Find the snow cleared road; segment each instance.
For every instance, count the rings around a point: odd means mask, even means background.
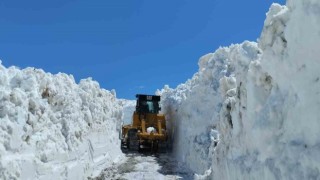
[[[288,0],[285,6],[272,4],[266,18],[259,42],[245,42],[221,48],[200,58],[199,69],[192,78],[172,89],[167,85],[161,90],[156,91],[156,95],[161,95],[161,107],[171,129],[174,142],[174,156],[179,162],[173,160],[169,154],[142,154],[121,152],[119,134],[121,123],[131,123],[132,114],[135,108],[135,101],[117,99],[115,91],[102,89],[98,83],[90,78],[78,81],[71,75],[61,73],[53,74],[31,67],[23,69],[14,66],[5,68],[0,59],[0,179],[26,179],[39,180],[56,179],[79,180],[89,177],[96,179],[219,179],[258,179],[267,180],[290,179],[294,180],[307,179],[320,180],[320,118],[319,114],[320,104],[320,0]]]
[[[94,178],[95,180],[124,179],[145,179],[149,180],[158,179],[172,180],[179,179],[193,179],[193,173],[189,170],[183,164],[176,161],[168,154],[157,154],[145,153],[141,154],[137,153],[127,153],[125,159],[122,163],[113,166],[104,170],[98,177]]]

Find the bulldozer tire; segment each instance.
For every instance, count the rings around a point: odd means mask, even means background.
[[[140,150],[139,149],[139,140],[137,134],[137,129],[130,129],[128,132],[128,140],[127,145],[129,150],[136,151]]]
[[[170,154],[173,150],[173,143],[172,139],[168,139],[167,142],[167,152],[170,152]]]
[[[167,153],[168,151],[168,142],[159,142],[158,147],[158,152],[161,153]]]

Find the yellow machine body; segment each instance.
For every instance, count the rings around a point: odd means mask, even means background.
[[[139,115],[139,114],[135,112],[133,115],[133,127],[138,129],[138,137],[142,140],[162,140],[162,141],[166,140],[167,135],[166,132],[166,125],[165,116],[161,114],[156,114],[148,113],[144,115]],[[155,131],[149,132],[147,130],[148,127],[152,127],[156,130]]]
[[[132,120],[132,124],[122,126],[122,137],[126,139],[129,129],[136,129],[139,130],[137,134],[141,141],[142,140],[160,140],[165,141],[167,138],[167,133],[165,117],[163,114],[156,114],[148,113],[144,115],[140,115],[134,111]],[[157,131],[150,132],[146,131],[148,127],[153,127]]]
[[[130,145],[134,147],[131,148],[136,150],[136,145],[140,150],[140,145],[150,144],[154,145],[155,144],[157,145],[167,141],[168,137],[167,130],[165,115],[159,113],[160,108],[159,106],[160,96],[137,95],[137,104],[136,111],[134,111],[132,118],[132,124],[122,126],[122,143],[127,145],[130,150]],[[146,101],[149,96],[150,101]],[[148,105],[150,105],[150,109],[148,109]],[[145,107],[142,106],[143,102]]]

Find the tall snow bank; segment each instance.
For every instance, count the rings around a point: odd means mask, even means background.
[[[250,62],[257,59],[260,53],[256,43],[249,42],[233,45],[227,48],[220,48],[214,53],[207,54],[199,59],[199,72],[194,75],[192,79],[190,79],[184,84],[179,85],[176,89],[172,89],[167,86],[157,93],[162,95],[162,104],[164,112],[167,116],[174,142],[174,152],[179,159],[187,163],[195,172],[202,173],[211,166],[215,146],[219,139],[219,135],[217,125],[221,117],[229,116],[230,107],[236,102],[235,95],[236,97],[236,76],[244,78],[241,72],[248,71],[248,67]],[[229,122],[228,126],[233,126],[233,122]],[[220,115],[223,110],[224,113]]]
[[[55,75],[50,74],[38,69],[28,68],[21,70],[15,67],[6,68],[0,64],[0,175],[0,179],[85,179],[89,176],[93,175],[112,163],[116,158],[121,156],[120,148],[113,147],[120,147],[117,130],[119,130],[122,113],[121,107],[115,97],[114,93],[101,89],[98,83],[89,79],[82,80],[77,84],[72,76],[60,73]]]
[[[163,96],[163,109],[167,114],[173,128],[175,144],[174,151],[180,159],[184,161],[196,172],[217,179],[320,179],[320,117],[319,113],[320,105],[320,50],[320,2],[316,0],[292,0],[287,2],[287,7],[274,4],[270,7],[258,45],[250,42],[219,49],[214,53],[203,56],[199,61],[199,72],[190,80],[174,89],[167,87],[158,92]]]

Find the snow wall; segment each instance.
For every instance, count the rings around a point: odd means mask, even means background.
[[[288,0],[286,6],[272,4],[266,18],[261,36],[258,42],[246,42],[218,49],[216,52],[205,55],[199,59],[199,71],[190,79],[186,83],[179,85],[176,89],[172,89],[167,86],[157,92],[162,95],[162,108],[169,120],[174,139],[174,152],[176,156],[198,174],[194,178],[234,179],[320,179],[320,49],[320,0]]]
[[[98,175],[102,169],[108,167],[115,161],[122,156],[120,148],[114,148],[120,146],[119,135],[118,133],[122,116],[122,109],[118,101],[115,97],[115,93],[100,88],[98,83],[89,79],[82,80],[77,84],[72,76],[61,73],[54,75],[50,74],[38,69],[28,68],[21,70],[15,67],[6,68],[0,64],[0,179],[76,179],[87,179],[87,177]]]

